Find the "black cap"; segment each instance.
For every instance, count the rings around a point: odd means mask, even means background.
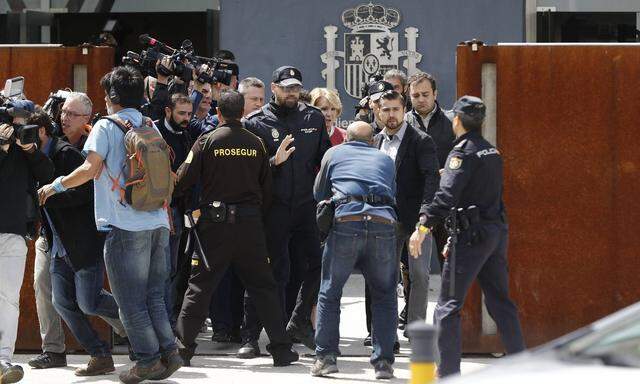
[[[302,76],[300,70],[292,66],[283,66],[278,68],[273,72],[272,81],[273,83],[282,85],[283,86],[298,85],[302,86]]]
[[[384,92],[394,90],[393,85],[386,81],[380,80],[382,81],[377,81],[370,84],[368,88],[368,95],[372,101],[376,101],[381,97]]]
[[[486,107],[484,103],[480,98],[472,96],[466,95],[455,102],[452,110],[457,113],[464,114],[470,117],[482,119],[485,117]]]

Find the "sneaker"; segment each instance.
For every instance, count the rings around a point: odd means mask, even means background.
[[[164,370],[160,375],[150,377],[151,380],[163,380],[169,377],[183,366],[183,360],[178,351],[179,350],[175,350],[170,352],[161,358],[161,362],[164,366]]]
[[[15,383],[20,381],[24,377],[24,372],[22,367],[18,365],[13,365],[10,363],[2,361],[0,364],[0,383],[5,384]]]
[[[316,358],[315,362],[311,368],[311,376],[324,376],[338,372],[337,362],[335,356],[328,355],[321,358]]]
[[[38,356],[33,358],[28,361],[28,365],[35,369],[44,369],[60,367],[66,367],[67,365],[66,354],[64,353],[44,352]]]
[[[114,363],[111,356],[107,356],[105,357],[91,357],[87,366],[75,370],[75,376],[94,376],[107,374],[115,371]]]
[[[303,325],[297,324],[293,322],[289,322],[286,327],[286,331],[288,335],[291,339],[297,339],[301,343],[311,350],[315,351],[316,347],[315,342],[315,335],[312,327],[310,323]]]
[[[286,348],[271,349],[268,345],[267,349],[272,356],[273,360],[273,365],[276,367],[287,366],[294,362],[299,360],[299,354],[290,347]]]
[[[240,348],[237,352],[236,357],[242,359],[250,359],[255,358],[260,356],[261,352],[257,341],[246,341]]]
[[[129,384],[136,384],[141,382],[145,380],[151,379],[164,373],[166,369],[159,359],[155,364],[149,367],[141,367],[137,364],[128,370],[124,371],[119,374],[119,378],[122,383]]]
[[[375,378],[378,379],[390,379],[394,377],[393,372],[392,364],[385,360],[379,360],[374,366],[375,374]]]
[[[363,345],[366,346],[372,346],[372,341],[370,332],[365,338],[363,342]]]

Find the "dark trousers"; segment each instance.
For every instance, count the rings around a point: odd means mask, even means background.
[[[262,221],[258,218],[239,218],[235,224],[213,223],[202,219],[197,230],[207,259],[212,271],[205,270],[202,262],[192,268],[189,284],[177,324],[177,333],[184,346],[190,348],[195,347],[195,340],[207,315],[212,296],[229,266],[237,273],[246,289],[255,300],[257,314],[265,328],[271,342],[271,348],[290,348],[291,342],[285,331],[283,313],[277,291],[277,287],[269,263]]]
[[[290,319],[291,323],[302,324],[309,322],[312,308],[316,303],[320,284],[321,258],[319,236],[315,216],[315,201],[294,208],[275,203],[271,208],[266,220],[266,233],[268,250],[274,277],[278,285],[282,316],[286,320],[286,287],[290,280],[296,280],[290,276],[292,260],[307,268],[297,268],[298,278],[302,281]],[[245,308],[242,336],[244,341],[257,340],[259,336],[261,328],[256,315],[255,300],[248,290],[245,297]]]
[[[441,291],[434,315],[436,324],[440,327],[438,342],[440,357],[438,372],[441,377],[459,373],[461,357],[461,328],[460,311],[463,306],[467,293],[476,277],[485,296],[487,309],[497,325],[503,343],[508,353],[516,353],[525,349],[522,333],[516,306],[509,298],[508,285],[507,250],[508,234],[506,225],[490,224],[484,226],[483,236],[481,240],[471,245],[465,243],[461,234],[461,241],[456,246],[456,265],[455,290],[453,295],[449,295],[450,269],[450,259],[445,260],[443,273]]]
[[[210,317],[212,321],[212,328],[214,333],[227,333],[231,335],[239,335],[243,315],[244,287],[240,279],[232,269],[228,269],[218,285],[212,297],[210,308]]]

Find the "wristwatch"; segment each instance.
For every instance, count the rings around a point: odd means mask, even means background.
[[[416,230],[417,230],[421,233],[426,234],[430,232],[430,229],[423,224],[425,224],[427,220],[426,215],[422,214],[421,214],[418,222],[416,225]]]

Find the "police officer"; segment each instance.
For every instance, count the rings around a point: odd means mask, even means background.
[[[195,350],[195,340],[207,315],[212,295],[228,267],[232,266],[255,301],[258,315],[263,323],[271,342],[267,347],[273,358],[274,366],[283,366],[298,360],[298,354],[291,350],[291,341],[286,333],[275,281],[269,264],[262,220],[264,211],[269,203],[271,191],[271,174],[268,155],[261,140],[243,128],[240,120],[243,115],[244,97],[235,90],[221,92],[218,108],[219,128],[204,134],[196,142],[184,163],[178,170],[177,194],[185,193],[194,183],[201,182],[202,188],[200,201],[201,213],[197,229],[210,270],[205,269],[204,263],[194,263],[177,326],[177,334],[185,348],[180,351],[187,366]]]
[[[309,348],[315,349],[313,330],[310,319],[312,307],[316,302],[320,281],[321,257],[319,237],[315,216],[316,205],[313,195],[314,177],[324,154],[331,145],[325,126],[324,117],[319,109],[298,101],[302,87],[302,75],[296,67],[284,66],[273,71],[271,90],[274,95],[272,101],[257,111],[247,116],[245,124],[246,128],[264,140],[271,160],[274,181],[273,202],[266,219],[267,243],[275,278],[279,286],[281,301],[286,306],[285,289],[289,281],[291,260],[304,267],[298,277],[302,282],[287,330],[290,335],[301,341]],[[238,352],[239,358],[252,358],[259,354],[257,343],[259,330],[251,301],[257,302],[249,296],[245,303],[245,320],[243,332],[243,345]],[[283,156],[277,156],[279,147]]]
[[[410,240],[410,254],[415,257],[421,253],[421,244],[430,228],[443,221],[453,208],[463,208],[460,218],[461,226],[455,253],[455,271],[454,289],[450,293],[451,261],[448,257],[444,264],[441,293],[435,310],[435,320],[440,328],[438,343],[440,358],[437,374],[441,377],[459,373],[461,356],[461,336],[460,313],[467,293],[476,276],[485,296],[488,310],[497,325],[507,353],[516,353],[524,350],[525,346],[516,307],[509,297],[507,263],[506,257],[508,230],[502,197],[503,182],[502,177],[503,162],[499,151],[480,135],[486,107],[480,98],[465,95],[455,103],[453,109],[455,115],[452,122],[456,140],[446,162],[439,188],[432,203],[420,210],[420,219]]]

